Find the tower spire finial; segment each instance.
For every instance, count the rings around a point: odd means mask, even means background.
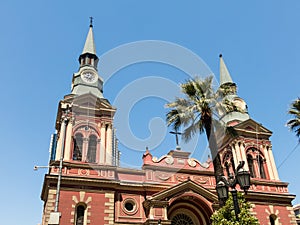
[[[93,27],[93,19],[95,18],[91,17],[90,18],[90,27]]]
[[[220,61],[220,85],[227,83],[235,83],[232,80],[232,79],[228,70],[223,59],[222,54],[219,55]]]
[[[86,40],[82,54],[83,54],[87,53],[96,55],[96,48],[94,40],[93,29],[93,17],[90,17],[90,23],[89,30]]]

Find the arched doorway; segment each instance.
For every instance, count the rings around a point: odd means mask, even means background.
[[[184,208],[180,209],[179,209],[175,212],[173,214],[170,219],[173,222],[170,224],[175,225],[201,225],[198,218],[197,217],[193,212],[187,209],[182,209]]]
[[[172,221],[171,225],[209,225],[210,223],[210,217],[212,214],[212,209],[204,202],[200,199],[194,196],[183,196],[179,198],[172,202],[168,210],[168,218]]]

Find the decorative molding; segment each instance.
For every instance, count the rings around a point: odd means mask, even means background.
[[[89,176],[90,174],[90,170],[86,169],[78,169],[78,175]]]
[[[174,158],[171,156],[165,158],[165,162],[170,165],[172,165],[174,162]]]
[[[159,173],[155,173],[155,176],[159,179],[165,181],[169,179],[171,177],[168,173],[158,172]]]
[[[194,175],[193,180],[196,182],[202,184],[207,184],[209,180],[209,177],[195,176]]]
[[[107,177],[107,171],[105,170],[97,170],[97,173],[99,177]]]
[[[206,163],[201,163],[201,162],[194,158],[189,158],[187,161],[189,166],[192,167],[196,167],[197,163],[203,168],[207,169],[209,166],[209,164],[205,162]]]
[[[163,156],[158,159],[157,157],[153,157],[152,160],[152,162],[157,163],[161,162],[164,158],[165,160],[165,162],[170,165],[172,165],[174,162],[174,158],[172,156],[168,155],[165,155]]]
[[[190,180],[190,176],[186,175],[176,175],[176,179],[180,182],[183,182],[188,180],[189,178]]]

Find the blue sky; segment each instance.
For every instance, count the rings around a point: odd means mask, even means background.
[[[25,225],[41,223],[42,205],[40,194],[45,170],[33,171],[34,164],[46,165],[48,161],[48,151],[50,136],[54,131],[54,126],[58,101],[66,94],[70,93],[72,74],[78,70],[78,57],[81,53],[88,29],[90,15],[94,17],[94,32],[98,55],[100,56],[119,46],[137,41],[154,40],[173,43],[198,55],[218,78],[219,68],[218,56],[221,52],[233,79],[238,84],[238,93],[248,104],[250,116],[255,120],[274,132],[271,141],[281,180],[290,183],[289,188],[291,193],[300,195],[300,183],[297,168],[300,157],[299,147],[285,160],[297,143],[297,138],[284,126],[288,119],[287,110],[291,101],[299,97],[300,51],[300,33],[299,29],[300,13],[300,2],[296,0],[285,2],[273,0],[244,2],[238,1],[160,1],[156,0],[150,1],[125,0],[115,1],[57,1],[21,1],[11,0],[1,2],[0,23],[1,27],[0,44],[1,87],[0,91],[2,103],[0,114],[1,118],[2,162],[0,167],[2,172],[2,184],[0,188],[2,195],[1,211],[3,224],[14,225],[21,222]],[[104,94],[112,103],[116,103],[121,92],[137,84],[137,80],[151,77],[151,81],[161,78],[166,80],[168,84],[182,82],[189,76],[179,68],[159,62],[145,62],[130,65],[113,74],[105,83]],[[140,92],[145,98],[139,100],[128,115],[130,127],[134,135],[146,143],[152,132],[158,134],[157,126],[148,127],[150,121],[155,117],[160,117],[152,124],[160,126],[166,110],[163,106],[166,102],[165,93],[155,95],[144,92],[151,86],[156,90],[156,85],[149,82],[133,92],[136,98]],[[131,151],[124,142],[120,147],[123,165],[135,167],[141,164],[141,156],[143,149]],[[166,133],[161,143],[151,150],[155,156],[161,156],[174,147],[174,138]],[[206,142],[198,146],[193,154],[205,161]],[[106,67],[99,62],[99,72]],[[300,203],[299,197],[293,203]],[[123,105],[115,105],[121,110]]]

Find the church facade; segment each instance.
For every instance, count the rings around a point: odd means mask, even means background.
[[[68,225],[123,225],[128,224],[143,225],[166,224],[179,225],[183,224],[194,225],[210,225],[210,216],[218,207],[218,199],[212,161],[202,162],[190,157],[190,152],[176,148],[159,157],[153,156],[147,148],[143,155],[143,164],[139,170],[119,167],[119,152],[113,124],[113,120],[116,110],[104,96],[103,91],[103,81],[97,70],[98,58],[96,52],[93,34],[93,27],[91,23],[82,54],[79,58],[80,68],[73,76],[71,93],[65,96],[59,103],[55,128],[57,132],[52,138],[51,158],[49,164],[49,171],[45,176],[41,196],[44,205],[42,221],[43,225],[53,224]],[[230,88],[226,98],[244,110],[243,112],[232,112],[224,115],[222,119],[225,124],[233,126],[238,133],[237,137],[226,136],[219,140],[219,152],[225,173],[233,170],[240,161],[245,161],[245,169],[251,173],[251,186],[245,198],[253,205],[252,212],[262,225],[282,225],[297,224],[291,201],[296,197],[288,192],[288,183],[280,181],[272,151],[272,145],[269,139],[273,133],[248,116],[246,103],[236,93],[236,85],[232,80],[222,57],[220,57],[220,87]]]

